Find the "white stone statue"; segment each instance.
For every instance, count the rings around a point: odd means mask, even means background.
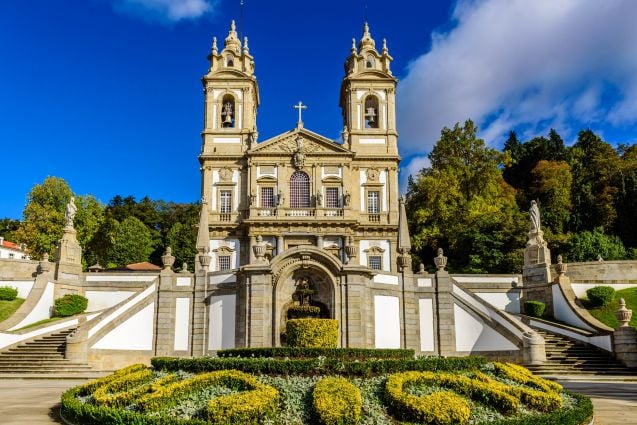
[[[540,230],[540,213],[539,209],[535,200],[532,200],[530,210],[529,210],[531,222],[531,227],[530,232],[533,233],[538,233]]]
[[[71,228],[75,227],[74,226],[74,220],[77,210],[77,208],[74,201],[74,197],[71,197],[70,202],[67,204],[65,213],[66,227]]]

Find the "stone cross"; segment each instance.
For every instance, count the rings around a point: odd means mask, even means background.
[[[300,100],[299,103],[293,106],[296,109],[298,109],[299,116],[298,120],[298,124],[301,124],[302,122],[302,111],[303,109],[307,109],[307,106],[302,104],[302,103]]]

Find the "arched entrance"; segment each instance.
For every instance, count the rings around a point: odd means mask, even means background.
[[[303,251],[311,251],[305,254],[296,256],[297,261],[293,258],[283,262],[281,269],[275,275],[273,290],[272,320],[273,340],[273,345],[280,346],[285,342],[280,336],[288,319],[294,316],[294,311],[304,310],[299,306],[307,306],[308,310],[316,311],[318,306],[318,317],[340,319],[340,294],[337,290],[337,275],[340,268],[329,256],[313,247],[300,247],[293,249],[299,254]],[[330,261],[324,262],[325,257]]]

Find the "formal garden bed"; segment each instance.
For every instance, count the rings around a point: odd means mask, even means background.
[[[408,350],[296,350],[276,349],[226,350],[219,353],[222,357],[182,358],[153,358],[151,369],[143,365],[134,365],[92,382],[69,390],[62,395],[62,415],[74,424],[324,424],[428,424],[573,425],[588,424],[592,417],[592,405],[589,398],[565,391],[557,384],[535,376],[521,366],[487,361],[480,357],[449,358],[429,357],[414,358]]]

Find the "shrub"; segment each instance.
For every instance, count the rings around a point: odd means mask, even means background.
[[[312,405],[316,413],[321,424],[328,425],[355,425],[360,421],[362,414],[362,397],[359,389],[345,379],[340,377],[327,377],[318,382],[314,388],[312,395]]]
[[[321,313],[320,307],[308,305],[292,305],[288,310],[288,316],[290,319],[305,318],[318,318]]]
[[[11,301],[15,300],[18,294],[18,292],[15,288],[7,286],[2,286],[4,287],[0,287],[0,300],[7,301]]]
[[[416,356],[414,350],[408,349],[374,349],[352,348],[315,348],[293,347],[269,347],[267,348],[244,348],[220,350],[217,353],[217,357],[230,358],[234,357],[239,358],[315,358],[320,356],[332,359],[352,360],[357,359],[363,360],[376,359],[412,359]]]
[[[547,380],[535,375],[530,371],[524,367],[511,363],[504,363],[494,362],[493,364],[497,375],[521,384],[530,386],[546,392],[561,392],[564,388],[559,384],[549,380]]]
[[[54,307],[55,315],[61,317],[65,317],[70,316],[84,312],[86,310],[88,303],[88,299],[80,295],[74,294],[67,294],[62,297],[55,300]]]
[[[541,318],[545,311],[546,306],[543,302],[537,301],[524,301],[524,310],[527,315],[534,317]]]
[[[307,375],[335,374],[349,376],[368,376],[407,371],[458,371],[477,370],[488,362],[484,357],[473,356],[450,358],[432,356],[413,359],[381,359],[353,361],[334,359],[276,359],[254,358],[216,358],[212,357],[186,358],[156,357],[151,359],[151,364],[158,370],[176,371],[181,370],[193,373],[232,369],[238,370],[248,373],[254,373],[270,375],[294,375],[298,374]]]
[[[288,345],[292,347],[308,347],[331,348],[336,348],[338,341],[338,321],[333,319],[292,319],[287,321],[286,330],[286,336]]]
[[[614,299],[615,291],[612,287],[606,286],[596,286],[598,287],[591,288],[586,291],[591,307],[602,307],[608,305]]]
[[[102,405],[106,404],[111,406],[115,404],[121,403],[121,401],[114,403],[112,399],[114,398],[113,394],[117,393],[121,394],[138,386],[146,383],[152,380],[153,374],[151,370],[147,369],[144,369],[122,376],[96,389],[93,393],[93,397],[97,405]]]

